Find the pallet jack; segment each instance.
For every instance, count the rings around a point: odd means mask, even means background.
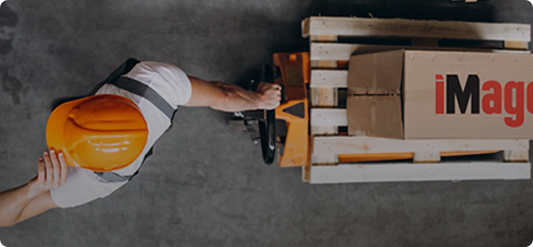
[[[251,133],[254,143],[258,143],[260,140],[264,163],[268,165],[276,163],[281,167],[293,167],[309,165],[310,161],[309,121],[308,94],[310,74],[310,68],[309,55],[306,51],[299,53],[275,53],[273,56],[273,64],[264,64],[260,82],[265,82],[276,83],[282,86],[282,100],[280,106],[273,110],[248,111],[235,113],[236,118],[231,121],[244,121],[244,124]],[[249,89],[254,91],[257,86],[252,82]]]

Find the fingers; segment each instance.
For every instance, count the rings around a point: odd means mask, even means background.
[[[280,85],[276,83],[267,83],[268,87],[267,85],[267,91],[268,89],[281,90],[281,85]]]
[[[265,91],[264,93],[266,94],[277,95],[281,96],[281,91],[282,87],[278,84],[271,84]]]
[[[61,152],[59,152],[58,159],[59,157],[60,167],[60,171],[61,169],[60,176],[60,185],[64,184],[66,181],[68,169],[67,167],[67,163],[65,159],[64,154]]]
[[[259,84],[258,89],[257,91],[260,93],[261,97],[261,104],[259,108],[260,109],[265,109],[270,110],[274,109],[280,105],[281,98],[282,92],[281,93],[282,87],[280,84],[272,83],[263,83],[263,82]]]
[[[68,174],[67,164],[63,153],[53,150],[48,151],[44,151],[43,156],[38,158],[38,172],[37,176],[28,182],[29,188],[29,196],[32,197],[42,194],[44,192],[57,188],[66,182],[67,172]]]
[[[275,85],[272,87],[274,90],[273,97],[271,99],[276,101],[277,102],[281,101],[281,86],[277,84],[273,84]]]
[[[53,168],[52,163],[50,159],[49,152],[47,151],[46,150],[43,154],[44,161],[45,165],[45,175],[46,173],[45,180],[45,185],[50,185],[51,181],[52,183],[53,175]]]
[[[272,84],[271,83],[270,88],[279,92],[281,91],[282,87],[278,84]]]
[[[53,149],[51,150],[50,151],[50,159],[52,163],[52,178],[51,185],[56,187],[59,186],[60,180],[60,173],[61,169],[57,155],[54,149]]]
[[[44,162],[42,157],[39,157],[38,164],[38,176],[37,180],[41,183],[43,183],[45,179],[45,173]]]
[[[270,83],[262,82],[258,85],[257,89],[259,89],[256,91],[265,92],[266,92],[272,89],[277,90],[281,90],[282,88],[280,84],[274,83]]]
[[[60,186],[65,183],[67,175],[68,170],[66,161],[63,153],[59,151],[59,153],[52,149],[53,150],[43,152],[43,157],[39,157],[39,174],[38,178],[44,186],[51,188],[56,188]]]

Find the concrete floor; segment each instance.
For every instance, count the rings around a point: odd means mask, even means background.
[[[107,198],[76,208],[51,211],[10,228],[0,228],[0,241],[8,247],[59,246],[292,246],[511,246],[528,246],[533,239],[533,181],[502,181],[346,184],[340,185],[311,185],[301,182],[301,170],[262,166],[260,147],[252,144],[248,133],[230,132],[225,122],[226,115],[207,108],[182,108],[175,120],[175,127],[157,143],[155,153],[132,182]],[[533,7],[524,0],[498,0],[469,4],[441,0],[437,1],[317,0],[288,1],[282,0],[257,1],[219,0],[206,1],[164,0],[143,1],[139,0],[112,1],[96,0],[8,0],[0,7],[0,191],[26,182],[35,175],[37,159],[46,146],[44,132],[52,101],[60,97],[81,95],[87,92],[128,56],[177,64],[188,73],[205,79],[242,83],[257,76],[262,63],[269,60],[273,52],[308,50],[308,40],[301,38],[300,21],[310,15],[344,15],[409,18],[532,23]]]

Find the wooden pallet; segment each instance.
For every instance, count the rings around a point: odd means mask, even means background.
[[[502,24],[449,21],[424,21],[418,20],[332,17],[309,17],[302,22],[302,36],[310,38],[310,56],[311,64],[310,99],[312,107],[310,112],[311,142],[311,165],[303,167],[303,180],[313,184],[324,183],[453,180],[501,179],[530,179],[529,140],[404,140],[351,136],[346,136],[347,117],[343,95],[347,86],[347,66],[350,55],[407,48],[480,51],[487,52],[529,53],[530,25],[522,24]],[[497,152],[503,151],[504,162],[441,162],[441,157]],[[409,45],[387,44],[363,44],[351,41],[345,37],[370,38],[407,38],[411,41]],[[440,41],[449,39],[469,41],[495,41],[502,43],[500,47],[489,47],[465,42],[469,47],[439,47]],[[378,160],[406,160],[414,161],[399,163],[359,163]]]

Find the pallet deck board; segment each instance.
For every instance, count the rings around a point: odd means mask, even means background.
[[[313,155],[324,154],[339,154],[362,153],[384,153],[421,152],[426,152],[437,151],[441,152],[452,151],[471,151],[494,150],[529,150],[529,140],[518,140],[512,139],[508,140],[460,139],[406,140],[382,138],[355,136],[337,136],[333,137],[313,137]]]
[[[302,23],[302,36],[307,37],[310,35],[326,35],[358,37],[362,36],[367,37],[372,37],[376,36],[385,37],[437,38],[472,40],[520,41],[530,41],[531,31],[530,25],[526,24],[508,23],[488,23],[456,21],[413,20],[409,19],[392,19],[370,18],[342,17],[311,17],[305,19]]]
[[[502,180],[521,179],[530,179],[530,172],[531,168],[530,163],[522,162],[511,163],[495,162],[468,162],[464,163],[400,163],[378,164],[366,163],[368,164],[356,164],[328,166],[311,166],[303,169],[304,173],[303,176],[312,184],[350,183],[373,182],[393,182],[436,181],[473,180],[489,180],[498,179]]]
[[[387,45],[352,44],[338,43],[311,43],[310,48],[310,61],[319,61],[323,60],[330,61],[347,61],[352,54],[360,54],[395,50],[402,49],[415,49],[428,50],[428,47],[403,46]],[[519,50],[513,49],[509,50],[501,49],[461,48],[443,47],[435,47],[430,50],[457,51],[484,52],[506,53],[521,54],[529,54],[530,52],[526,50]],[[322,67],[314,66],[320,68]]]
[[[311,111],[311,126],[347,126],[347,114],[346,109],[328,109],[312,108]]]
[[[323,70],[317,69],[311,71],[310,87],[313,88],[317,87],[326,88],[343,88],[347,87],[347,82],[348,70]]]

